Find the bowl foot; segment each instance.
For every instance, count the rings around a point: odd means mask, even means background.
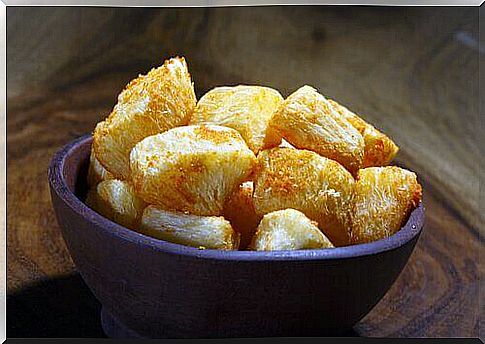
[[[101,315],[101,323],[103,330],[107,337],[117,339],[149,339],[149,337],[144,336],[123,324],[117,317],[113,315],[102,306]],[[358,334],[352,329],[346,331],[341,329],[333,331],[327,330],[309,332],[307,331],[295,333],[259,333],[255,335],[251,333],[238,334],[236,337],[243,338],[250,337],[254,338],[263,337],[309,337],[344,336],[344,337],[351,336],[358,336]],[[181,333],[173,337],[164,337],[167,338],[200,338],[198,337],[187,336],[187,333]],[[222,334],[224,335],[218,335],[207,337],[208,338],[226,338],[233,337],[233,335]]]
[[[122,338],[143,339],[147,339],[131,329],[127,327],[103,307],[101,311],[101,323],[104,333],[110,338]]]

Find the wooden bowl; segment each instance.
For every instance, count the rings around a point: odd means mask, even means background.
[[[62,233],[72,257],[82,277],[103,306],[101,317],[104,330],[110,337],[194,337],[199,338],[220,337],[312,336],[335,335],[347,331],[373,308],[391,286],[405,265],[419,237],[424,222],[424,209],[421,203],[412,213],[405,226],[391,237],[371,243],[332,249],[264,252],[202,250],[162,241],[132,231],[105,218],[89,208],[82,201],[86,192],[86,177],[92,140],[91,136],[84,136],[63,147],[53,158],[49,168],[49,178],[52,201]]]

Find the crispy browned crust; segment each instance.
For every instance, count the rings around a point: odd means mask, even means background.
[[[364,151],[364,156],[363,167],[381,166],[385,166],[389,164],[398,152],[399,148],[391,139],[344,106],[331,99],[328,99],[337,112],[345,118],[360,132],[363,137],[365,146]]]
[[[99,123],[95,128],[93,144],[96,155],[101,164],[117,178],[122,179],[129,179],[129,155],[132,148],[145,137],[162,132],[174,127],[187,124],[196,103],[194,88],[184,58],[177,57],[166,61],[162,66],[151,70],[147,75],[141,75],[130,82],[118,97],[118,102],[107,119]]]
[[[355,185],[354,198],[354,202],[352,214],[352,225],[351,242],[355,244],[375,241],[389,236],[398,231],[407,220],[409,214],[418,204],[422,197],[422,188],[413,172],[394,166],[389,166],[385,167],[371,167],[359,170],[358,179]]]
[[[223,213],[225,218],[229,220],[233,228],[241,234],[241,241],[240,248],[243,249],[247,247],[253,236],[262,217],[263,216],[257,214],[254,207],[253,198],[253,181],[247,181],[240,185],[233,193],[229,199],[225,204]]]
[[[256,161],[255,155],[247,146],[238,132],[230,128],[210,125],[178,127],[157,135],[146,138],[137,144],[131,152],[130,163],[132,181],[136,191],[147,203],[154,204],[164,209],[204,216],[218,216],[222,214],[224,204],[236,187],[242,183],[251,173]]]
[[[350,219],[351,203],[354,181],[353,177],[345,168],[335,161],[321,156],[311,151],[286,148],[275,148],[263,151],[258,156],[258,162],[254,175],[254,201],[256,212],[261,215],[274,211],[291,208],[301,211],[311,219],[318,222],[320,228],[335,246],[348,245],[350,236]]]
[[[283,98],[279,92],[271,88],[260,86],[239,85],[232,87],[218,87],[213,89],[208,92],[199,100],[195,109],[191,117],[190,124],[199,124],[203,123],[227,126],[236,130],[240,133],[252,151],[256,154],[262,149],[278,146],[281,141],[280,136],[269,127],[269,122],[273,114],[281,103],[283,102]]]
[[[364,152],[364,141],[361,134],[342,116],[337,112],[326,98],[310,86],[303,86],[288,97],[274,114],[270,126],[292,145],[297,148],[310,150],[340,163],[352,173],[356,172],[363,164]]]

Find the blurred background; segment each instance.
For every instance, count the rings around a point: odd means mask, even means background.
[[[484,269],[479,264],[479,252],[483,247],[484,208],[480,208],[480,179],[484,174],[479,111],[479,64],[485,52],[479,42],[479,9],[470,7],[433,7],[267,6],[263,7],[192,8],[7,7],[7,199],[7,337],[103,337],[98,320],[99,305],[76,273],[57,226],[48,192],[46,170],[53,153],[74,138],[92,131],[96,123],[108,115],[119,93],[131,79],[163,63],[164,59],[177,55],[187,58],[198,98],[216,85],[257,84],[276,88],[285,96],[306,83],[353,110],[392,137],[401,148],[395,163],[416,171],[424,187],[427,212],[426,229],[408,265],[392,289],[370,314],[359,323],[350,335],[379,336],[443,336],[478,337],[480,328],[479,275]]]

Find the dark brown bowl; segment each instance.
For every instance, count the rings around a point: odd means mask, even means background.
[[[52,201],[62,233],[74,261],[82,277],[103,306],[101,318],[104,330],[110,337],[231,337],[310,336],[335,335],[348,330],[374,307],[391,286],[405,265],[419,237],[424,222],[424,209],[421,203],[412,213],[405,226],[391,237],[371,243],[332,249],[264,252],[203,250],[171,243],[145,236],[114,223],[92,210],[83,203],[86,187],[85,183],[92,138],[88,134],[65,146],[53,158],[48,171]]]

